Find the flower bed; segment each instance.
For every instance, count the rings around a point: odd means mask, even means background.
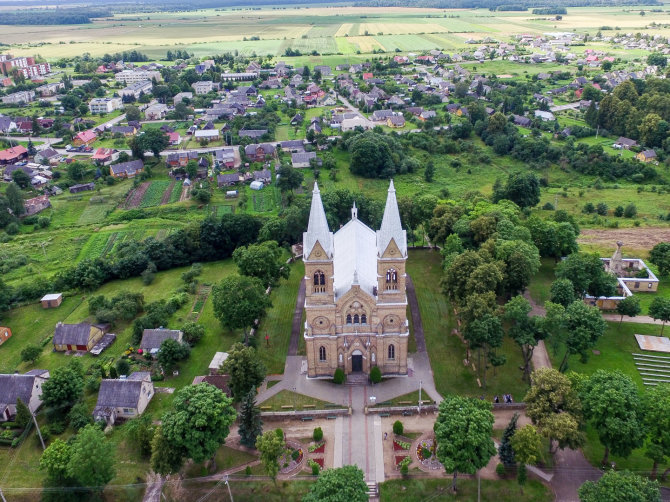
[[[410,443],[406,443],[397,439],[394,439],[393,444],[394,451],[403,450],[409,450],[411,446]]]
[[[314,458],[316,459],[311,459],[319,465],[322,470],[324,466],[324,459],[322,458]]]
[[[311,445],[307,450],[311,453],[324,453],[325,451],[325,442],[321,442],[320,444]]]
[[[297,466],[301,464],[304,458],[304,453],[302,448],[293,449],[289,445],[279,457],[278,461],[280,468],[280,473],[287,473],[293,471]]]
[[[407,463],[411,462],[411,458],[409,456],[405,455],[396,455],[395,458],[395,464],[398,468],[406,459],[409,459],[409,462]]]
[[[440,469],[442,466],[435,454],[436,446],[432,438],[428,438],[418,441],[416,448],[416,454],[418,459],[423,467],[429,469]]]

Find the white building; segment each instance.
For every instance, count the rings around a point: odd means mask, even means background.
[[[151,92],[153,86],[150,80],[142,80],[129,85],[123,89],[119,92],[120,96],[124,97],[129,96],[134,96],[136,99],[139,98],[142,93],[146,94]]]
[[[122,98],[111,97],[113,98],[93,98],[89,103],[89,109],[91,114],[110,113],[122,107]]]
[[[145,70],[123,70],[115,75],[116,82],[123,82],[126,84],[130,84],[140,82],[146,80],[150,81],[154,78],[157,82],[162,80],[161,75],[159,71]]]
[[[2,97],[2,104],[15,104],[32,102],[35,97],[35,91],[29,90],[31,91],[21,91]]]

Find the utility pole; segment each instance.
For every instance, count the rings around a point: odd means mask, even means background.
[[[3,502],[7,502],[7,500],[5,498],[1,488],[0,489],[0,498],[1,498]]]
[[[224,482],[228,488],[229,495],[231,500],[231,502],[234,502],[228,478],[228,474],[227,476],[226,474]]]
[[[43,450],[45,450],[46,449],[40,429],[35,416],[33,412],[31,410],[31,415],[37,431]],[[4,496],[3,499],[4,501]]]
[[[418,402],[419,413],[421,412],[422,396],[422,380],[420,380],[419,397],[419,404]]]

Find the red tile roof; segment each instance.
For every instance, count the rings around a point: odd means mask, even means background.
[[[12,160],[17,158],[23,155],[27,154],[27,149],[24,147],[19,145],[5,150],[0,151],[0,160],[6,161],[7,160]]]

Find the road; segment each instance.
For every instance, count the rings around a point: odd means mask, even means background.
[[[58,143],[62,141],[62,138],[39,137],[27,136],[2,136],[2,139],[18,142],[19,141],[26,142],[30,140],[34,143],[44,143],[49,145]]]

